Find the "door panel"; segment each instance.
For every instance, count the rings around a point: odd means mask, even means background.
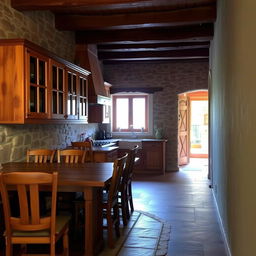
[[[186,94],[180,94],[178,100],[178,164],[180,165],[184,165],[189,163],[189,132],[188,105],[189,103]]]

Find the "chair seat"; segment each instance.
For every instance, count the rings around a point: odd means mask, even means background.
[[[16,237],[46,237],[50,236],[50,230],[43,230],[41,231],[15,231],[11,234]],[[65,226],[69,221],[71,218],[70,216],[66,216],[62,215],[64,216],[56,216],[56,233],[57,235],[62,231]]]

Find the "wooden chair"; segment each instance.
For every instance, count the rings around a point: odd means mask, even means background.
[[[32,162],[42,164],[40,163],[45,163],[50,162],[48,163],[53,163],[54,158],[56,150],[40,149],[33,149],[31,150],[27,150],[27,162]],[[46,213],[49,210],[51,201],[51,196],[49,192],[45,191],[41,191],[40,194],[40,201],[41,205],[40,206],[42,210]]]
[[[62,158],[64,159],[63,162],[68,163],[84,163],[85,161],[85,151],[80,149],[68,149],[64,150],[58,150],[57,153],[57,159],[58,163],[61,163],[63,161],[61,160]]]
[[[120,223],[119,216],[118,193],[121,182],[121,178],[123,174],[124,166],[126,162],[127,157],[127,153],[126,155],[122,157],[115,160],[114,163],[113,172],[109,189],[108,193],[104,193],[103,196],[102,208],[107,220],[107,226],[104,228],[107,228],[108,232],[108,245],[110,248],[114,248],[113,230],[113,226],[115,226],[115,231],[117,236],[120,236],[120,232],[119,227]],[[113,209],[113,214],[112,212]]]
[[[27,162],[30,162],[32,156],[34,159],[34,161],[32,162],[39,163],[44,163],[48,162],[52,163],[54,159],[55,151],[56,150],[40,149],[35,149],[31,150],[27,150]]]
[[[85,141],[83,142],[71,142],[72,148],[77,149],[85,150],[86,152],[85,161],[88,162],[92,162],[94,161],[93,157],[92,142],[93,141]]]
[[[72,213],[72,214],[75,218],[75,223],[79,222],[78,221],[78,217],[76,204],[76,200],[80,198],[81,197],[81,193],[77,192],[59,192],[58,195],[58,211]],[[57,153],[57,159],[58,163],[64,162],[65,163],[71,164],[80,163],[84,163],[85,161],[85,156],[86,152],[84,150],[78,149],[66,149],[64,150],[58,150]],[[75,224],[75,227],[77,227],[77,224]],[[75,208],[74,206],[75,203]]]
[[[6,173],[0,172],[0,187],[3,204],[5,220],[5,225],[6,229],[5,233],[6,245],[6,256],[12,256],[12,244],[50,244],[50,254],[51,256],[55,255],[55,245],[59,238],[63,237],[63,251],[64,255],[68,255],[68,228],[69,216],[56,216],[56,208],[57,186],[58,172],[51,173],[33,172],[14,172]],[[51,204],[51,212],[50,216],[44,217],[40,215],[39,198],[39,186],[51,186],[52,199]],[[10,202],[7,189],[10,185],[17,189],[19,201],[20,216],[14,217],[10,209]]]
[[[92,143],[91,139],[90,141],[76,142],[71,142],[72,148],[77,149],[83,150],[85,153],[85,162],[92,162],[94,161],[93,156]],[[76,200],[74,200],[74,207],[75,227],[78,232],[80,226],[82,225],[79,220],[79,216],[80,214],[83,210],[83,204],[84,206],[83,197],[81,196],[77,196]]]
[[[119,204],[120,209],[121,207],[122,213],[122,217],[124,226],[126,226],[130,217],[130,212],[131,210],[131,214],[134,210],[132,192],[132,180],[135,157],[138,151],[139,146],[137,144],[128,154],[128,155],[126,163],[122,177],[121,185],[119,191],[120,198],[121,200]]]

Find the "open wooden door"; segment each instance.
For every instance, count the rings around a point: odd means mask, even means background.
[[[189,163],[189,118],[188,120],[189,115],[188,110],[188,106],[189,102],[186,94],[180,94],[178,100],[178,165],[184,165]]]

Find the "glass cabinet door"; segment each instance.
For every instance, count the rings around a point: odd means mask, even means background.
[[[26,65],[28,77],[27,82],[27,118],[48,118],[47,100],[48,88],[47,78],[48,62],[48,58],[47,58],[29,50],[27,50],[27,65]]]
[[[77,77],[78,77],[77,73],[74,72],[70,70],[68,70],[67,73],[67,119],[78,119],[78,88]]]
[[[88,92],[87,79],[85,77],[81,76],[79,76],[79,95],[79,119],[86,119],[87,121],[88,113],[88,105],[87,98]]]
[[[65,66],[52,60],[51,61],[51,68],[50,72],[51,72],[50,76],[51,86],[51,93],[52,91],[51,98],[51,109],[52,117],[58,119],[62,119],[66,118],[65,103],[65,84],[64,86],[65,77],[64,79],[65,71],[64,73]]]

